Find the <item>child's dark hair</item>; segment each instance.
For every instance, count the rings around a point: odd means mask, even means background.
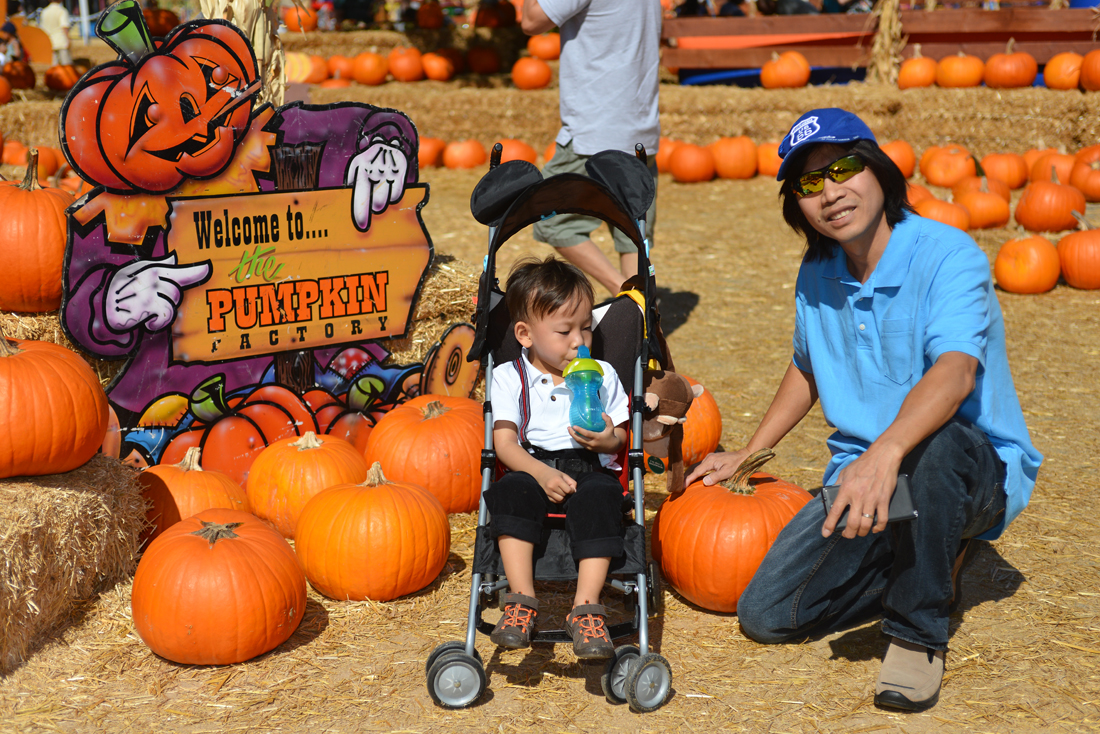
[[[590,304],[594,303],[594,291],[586,276],[576,266],[549,255],[546,259],[526,258],[516,262],[511,269],[507,281],[505,298],[508,311],[514,321],[527,321],[532,318],[542,318],[578,298],[582,298]]]

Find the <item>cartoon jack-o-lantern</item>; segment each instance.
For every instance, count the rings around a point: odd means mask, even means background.
[[[82,177],[116,191],[166,192],[178,186],[184,178],[209,178],[221,172],[231,160],[235,146],[249,127],[253,96],[260,88],[256,59],[247,40],[237,28],[220,20],[200,21],[181,26],[162,42],[152,40],[141,16],[124,9],[115,14],[117,27],[127,30],[129,49],[119,43],[120,59],[96,68],[73,88],[61,112],[63,142],[67,159]]]

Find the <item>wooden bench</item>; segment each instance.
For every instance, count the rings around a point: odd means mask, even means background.
[[[776,52],[798,50],[815,67],[858,67],[867,65],[878,19],[869,14],[822,14],[810,15],[665,19],[661,36],[670,46],[663,49],[662,63],[669,68],[694,69],[760,68]],[[1004,50],[1009,38],[1016,38],[1016,50],[1032,54],[1041,65],[1057,53],[1072,51],[1081,54],[1100,48],[1096,39],[1097,15],[1092,8],[1053,10],[1035,7],[1014,7],[998,10],[972,8],[901,11],[902,32],[909,37],[901,56],[911,57],[914,44],[920,43],[922,55],[936,59],[962,51],[985,59]]]

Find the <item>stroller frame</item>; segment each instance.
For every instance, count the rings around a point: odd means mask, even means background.
[[[625,302],[641,322],[642,342],[633,362],[630,395],[631,443],[626,457],[633,497],[633,522],[623,524],[628,539],[641,547],[640,567],[637,559],[618,572],[613,565],[606,583],[624,594],[628,609],[634,608],[633,620],[608,626],[612,640],[638,634],[638,645],[617,646],[601,678],[601,687],[610,703],[628,703],[635,711],[646,712],[659,708],[671,695],[672,668],[664,657],[650,650],[648,619],[662,610],[662,593],[656,563],[645,563],[644,464],[642,425],[644,411],[643,374],[651,356],[662,364],[666,359],[655,336],[659,316],[654,305],[655,285],[649,260],[644,217],[655,193],[643,146],[636,146],[636,156],[610,150],[592,157],[588,166],[589,176],[563,173],[545,180],[533,165],[518,161],[500,164],[501,147],[499,143],[493,149],[489,171],[475,190],[470,203],[476,219],[489,226],[489,252],[485,259],[478,294],[477,332],[468,360],[480,359],[485,367],[484,442],[481,465],[481,493],[478,516],[478,540],[475,548],[465,640],[445,642],[434,649],[426,662],[427,688],[434,702],[445,708],[464,708],[474,705],[486,689],[486,672],[475,645],[477,631],[489,635],[495,626],[482,620],[482,613],[509,584],[504,575],[483,569],[486,543],[491,553],[493,542],[486,531],[489,514],[484,498],[498,466],[494,444],[491,383],[495,360],[489,321],[502,296],[496,288],[495,252],[510,237],[533,222],[561,213],[580,213],[601,218],[630,236],[639,250],[639,272],[643,274],[644,316],[634,301],[621,296],[598,306],[597,311]],[[537,631],[531,642],[572,642],[566,630]],[[554,577],[538,576],[538,566],[534,577],[539,581]],[[499,567],[499,553],[492,559]],[[611,578],[614,572],[626,578]]]

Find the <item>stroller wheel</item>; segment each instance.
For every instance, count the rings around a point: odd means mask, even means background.
[[[653,653],[647,653],[632,661],[628,667],[625,684],[625,697],[631,708],[640,713],[654,711],[667,701],[671,693],[672,674],[670,665],[663,656]]]
[[[486,680],[484,668],[479,660],[462,652],[443,654],[435,661],[427,675],[427,685],[429,694],[436,704],[449,709],[468,708],[480,698],[486,687]]]
[[[626,702],[626,681],[631,663],[639,658],[640,652],[636,646],[630,645],[624,645],[615,650],[613,656],[609,659],[604,673],[601,677],[601,687],[608,701],[614,704],[621,704]]]
[[[464,653],[465,649],[465,642],[459,641],[448,641],[437,646],[432,652],[426,662],[425,667],[425,673],[429,672],[436,661],[442,656],[449,653],[459,652]],[[475,647],[473,655],[475,659],[481,662],[480,656]]]
[[[650,561],[647,568],[647,599],[649,616],[653,617],[662,615],[664,612],[664,585],[659,566],[655,561]]]

